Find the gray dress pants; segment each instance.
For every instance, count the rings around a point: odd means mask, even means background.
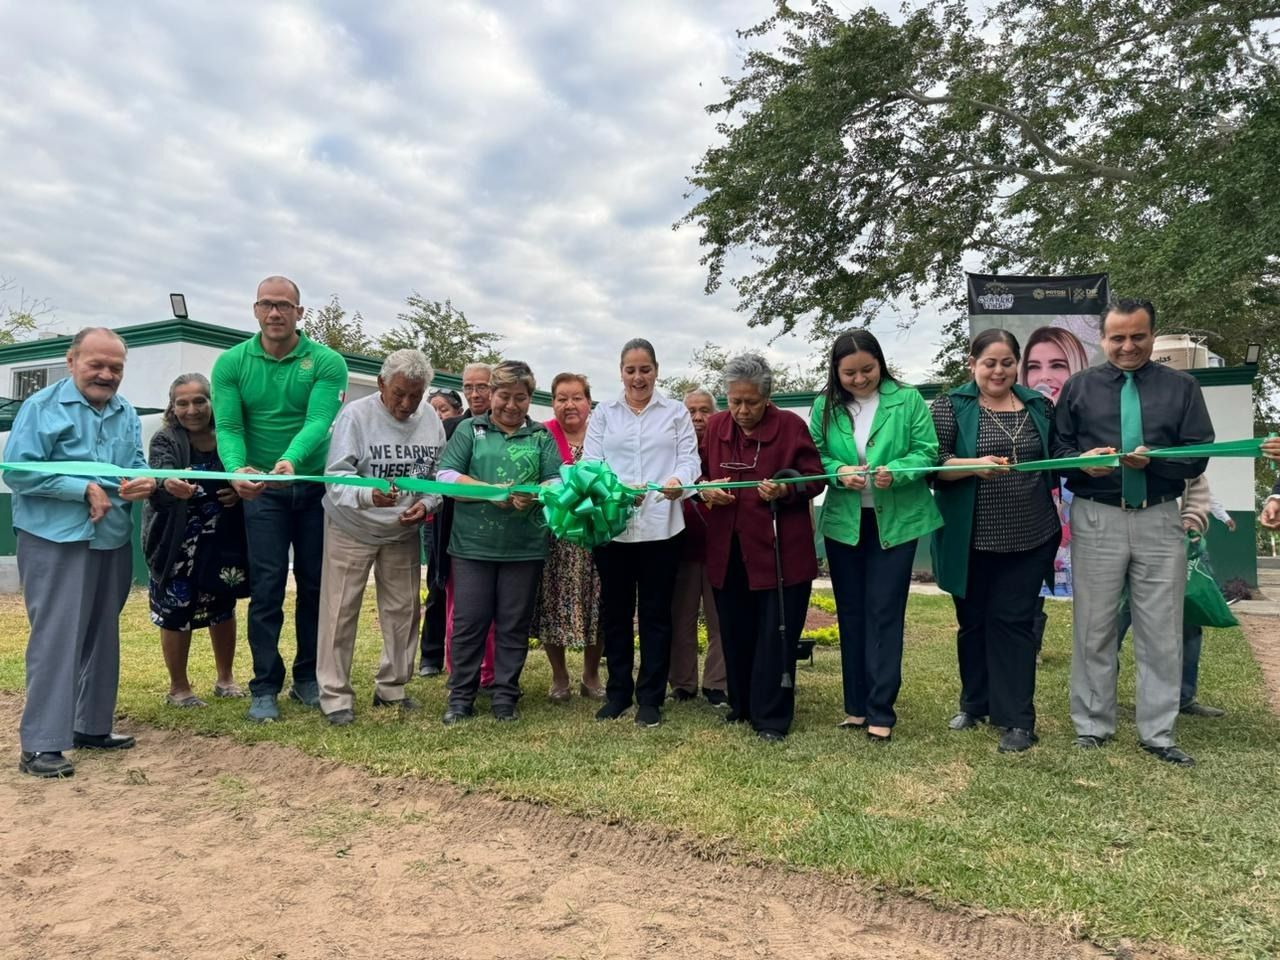
[[[1070,709],[1076,734],[1107,738],[1115,734],[1118,649],[1117,614],[1124,585],[1129,585],[1136,666],[1136,725],[1140,742],[1157,747],[1174,745],[1174,725],[1179,709],[1182,661],[1182,611],[1186,580],[1186,553],[1178,502],[1174,500],[1140,510],[1126,510],[1077,496],[1072,502],[1070,520],[1073,575],[1073,653],[1070,688]]]
[[[73,732],[100,736],[111,732],[117,696],[119,672],[119,617],[128,596],[132,572],[132,547],[128,544],[112,550],[92,550],[87,541],[58,543],[19,530],[17,548],[19,575],[30,626],[26,655],[26,702],[20,726],[21,749],[28,752],[59,752],[73,748]]]

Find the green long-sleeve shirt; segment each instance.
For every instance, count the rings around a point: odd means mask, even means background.
[[[227,471],[249,466],[269,472],[279,460],[288,460],[299,475],[324,473],[331,427],[341,405],[349,377],[346,362],[337,352],[302,335],[292,352],[278,360],[264,351],[258,335],[224,352],[215,362],[212,373],[212,403],[217,430],[218,452]]]

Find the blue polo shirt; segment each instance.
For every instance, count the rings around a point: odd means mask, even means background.
[[[66,378],[26,398],[19,409],[2,457],[7,462],[38,461],[95,461],[140,469],[148,466],[142,446],[140,420],[131,404],[117,394],[100,411],[91,405],[78,390],[72,378]],[[12,511],[14,528],[54,542],[90,541],[91,549],[112,550],[131,542],[131,504],[117,497],[118,477],[106,476],[93,478],[10,471],[3,478],[13,493]],[[90,522],[85,492],[89,482],[97,482],[112,500],[112,507],[98,523]]]

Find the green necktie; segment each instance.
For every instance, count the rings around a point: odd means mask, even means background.
[[[1132,371],[1124,371],[1125,381],[1120,394],[1120,423],[1122,452],[1131,452],[1143,443],[1143,424],[1139,390]],[[1146,476],[1144,471],[1121,466],[1122,498],[1129,507],[1140,507],[1147,498]]]

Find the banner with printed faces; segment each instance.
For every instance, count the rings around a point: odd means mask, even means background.
[[[968,302],[971,337],[993,326],[1010,331],[1020,343],[1019,382],[1055,401],[1066,379],[1072,374],[1104,359],[1100,345],[1099,316],[1110,295],[1107,274],[1056,277],[967,274]],[[1070,493],[1057,482],[1053,494],[1061,518],[1063,537],[1055,562],[1054,596],[1071,596],[1070,533],[1069,529]]]

